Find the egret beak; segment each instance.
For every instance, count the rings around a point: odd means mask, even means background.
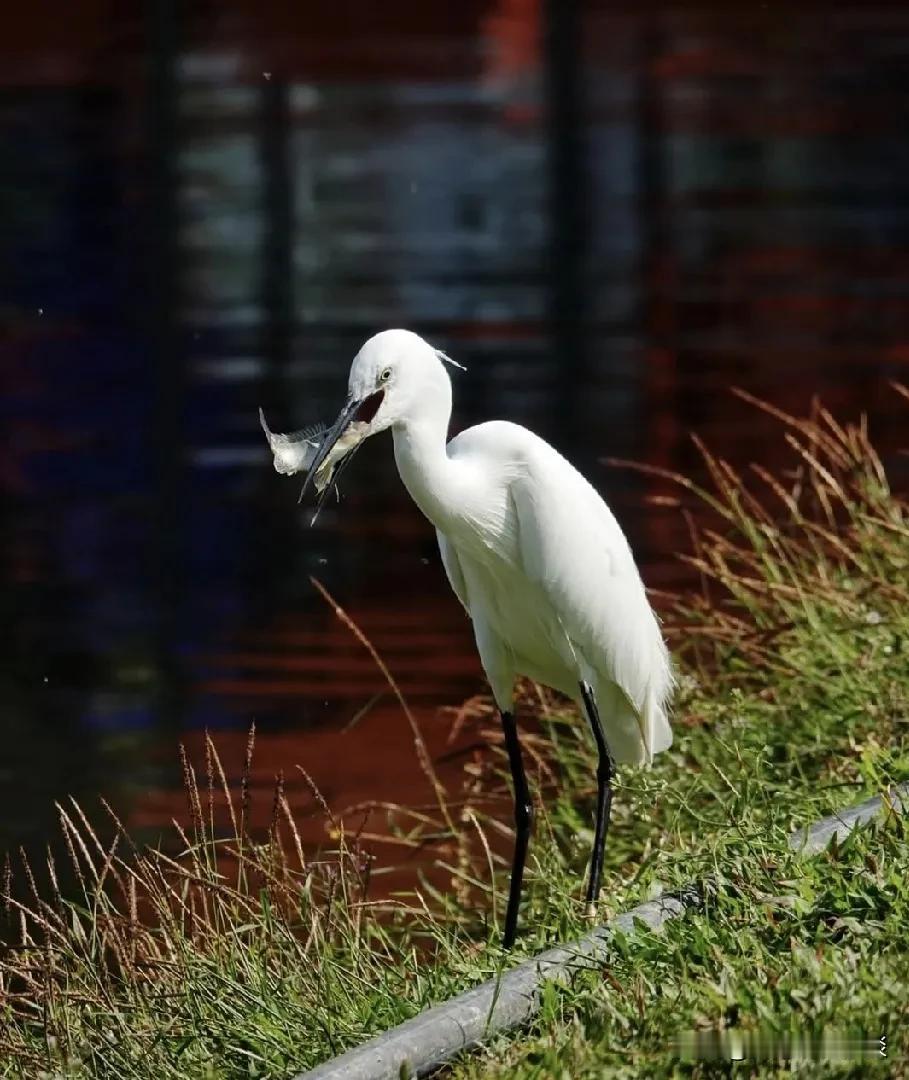
[[[362,444],[362,440],[350,450],[339,462],[335,468],[329,482],[325,486],[320,495],[312,518],[310,524],[314,524],[328,496],[332,490],[338,492],[338,484],[343,473]]]
[[[302,501],[318,473],[335,446],[354,422],[365,427],[375,417],[385,393],[379,389],[362,400],[348,400],[334,424],[325,433],[315,455],[300,494],[298,502]],[[314,521],[326,498],[366,434],[365,429],[360,439],[352,445],[345,455],[335,467],[322,491],[313,520]]]

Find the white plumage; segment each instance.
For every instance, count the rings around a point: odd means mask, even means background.
[[[671,685],[669,657],[626,539],[608,507],[584,477],[551,446],[522,426],[492,421],[466,430],[447,445],[447,457],[464,475],[468,495],[454,514],[436,523],[441,554],[451,585],[472,619],[483,666],[500,709],[511,710],[514,676],[523,675],[561,691],[580,703],[579,682],[586,682],[593,688],[611,754],[617,762],[648,762],[672,743],[665,707]],[[418,478],[410,490],[420,504]]]
[[[499,708],[510,711],[515,675],[525,675],[580,701],[578,682],[587,681],[595,692],[611,753],[617,762],[645,762],[672,743],[666,708],[672,680],[668,654],[627,541],[611,511],[589,482],[549,444],[520,425],[496,420],[467,429],[446,444],[451,408],[451,384],[445,365],[422,339],[406,331],[386,331],[368,341],[354,361],[350,379],[351,392],[369,390],[372,376],[392,365],[399,380],[414,385],[397,410],[394,385],[387,390],[372,426],[392,426],[397,466],[412,497],[436,529],[441,553],[450,584],[471,618],[482,663]]]
[[[673,680],[669,656],[625,536],[607,505],[583,476],[547,442],[517,424],[495,421],[472,427],[446,443],[453,396],[444,356],[411,331],[389,330],[370,338],[357,355],[350,370],[348,403],[309,466],[317,472],[341,438],[353,450],[363,438],[391,427],[398,471],[411,496],[435,528],[448,579],[472,621],[481,661],[500,710],[511,721],[515,677],[521,674],[563,692],[583,706],[587,686],[595,701],[591,725],[601,724],[611,757],[618,762],[648,763],[673,741],[666,710]],[[603,840],[609,810],[608,763],[601,762],[603,772],[598,813],[598,843]],[[516,790],[527,790],[520,764],[512,759]],[[509,909],[511,937],[518,904],[513,894]],[[592,900],[597,895],[599,870],[592,871]],[[524,858],[515,854],[518,888]]]

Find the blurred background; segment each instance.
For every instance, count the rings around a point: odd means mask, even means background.
[[[314,574],[359,623],[388,663],[441,755],[448,721],[438,712],[483,688],[469,627],[444,578],[432,532],[397,481],[388,435],[360,454],[314,529],[296,500],[300,485],[274,473],[256,415],[261,404],[276,431],[333,420],[343,400],[349,363],[364,339],[389,325],[414,328],[470,369],[456,374],[454,430],[493,416],[528,424],[570,456],[608,498],[631,537],[650,586],[684,589],[687,532],[679,509],[651,501],[667,487],[603,464],[612,455],[702,474],[691,431],[738,465],[781,466],[785,447],[772,422],[728,393],[737,384],[788,410],[806,410],[815,393],[840,416],[865,412],[894,482],[906,485],[905,417],[887,381],[909,377],[909,14],[906,4],[613,4],[567,0],[227,2],[84,0],[14,5],[0,35],[0,591],[0,847],[39,849],[54,829],[54,798],[106,796],[139,832],[153,837],[182,806],[177,740],[198,760],[203,728],[213,729],[235,779],[251,719],[258,725],[257,784],[285,769],[291,801],[304,810],[311,796],[292,766],[305,764],[336,809],[368,797],[418,801],[425,792],[407,727],[374,664],[309,583]]]

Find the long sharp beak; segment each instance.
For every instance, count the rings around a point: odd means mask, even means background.
[[[333,447],[354,417],[361,403],[353,400],[348,400],[334,424],[327,430],[318,448],[300,493],[298,503],[302,501],[310,487],[316,474]],[[326,488],[331,487],[331,482]]]
[[[319,498],[311,520],[310,525],[314,524],[331,491],[339,492],[339,482],[342,475],[363,443],[361,442],[352,448],[340,461],[336,466],[330,481],[323,490]]]

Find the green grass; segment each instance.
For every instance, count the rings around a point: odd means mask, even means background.
[[[909,1004],[909,835],[898,814],[818,857],[793,854],[785,841],[793,828],[909,777],[909,512],[890,490],[861,426],[842,428],[820,411],[809,422],[782,417],[800,470],[793,481],[759,476],[753,488],[707,454],[716,490],[700,493],[682,479],[682,500],[703,503],[695,560],[706,591],[680,600],[666,620],[681,671],[673,748],[649,771],[626,769],[619,774],[606,859],[603,917],[694,880],[716,882],[704,910],[654,932],[616,939],[604,963],[544,992],[541,1012],[528,1030],[500,1038],[453,1066],[454,1077],[714,1076],[717,1065],[679,1062],[669,1049],[678,1032],[729,1027],[778,1035],[838,1029],[888,1036],[887,1061],[813,1068],[811,1075],[906,1075]],[[113,851],[95,843],[88,823],[73,806],[63,829],[85,887],[78,901],[29,889],[27,872],[15,873],[27,897],[9,906],[11,945],[0,963],[0,1076],[123,1077],[284,1077],[306,1068],[493,974],[519,957],[584,933],[582,894],[592,832],[593,755],[579,718],[528,686],[522,716],[533,715],[526,741],[539,798],[518,950],[507,958],[497,946],[507,878],[509,804],[500,748],[466,770],[464,791],[447,793],[444,807],[393,816],[402,841],[432,843],[444,871],[408,897],[373,903],[370,863],[338,827],[334,849],[312,859],[296,843],[292,817],[278,788],[271,834],[255,843],[246,836],[244,795],[232,803],[213,748],[201,783],[187,770],[190,810],[182,855],[133,850],[121,829]],[[460,717],[499,747],[498,729],[489,702],[480,699]],[[774,1075],[774,1067],[742,1063],[739,1075]],[[770,493],[768,506],[755,500],[757,486]]]

